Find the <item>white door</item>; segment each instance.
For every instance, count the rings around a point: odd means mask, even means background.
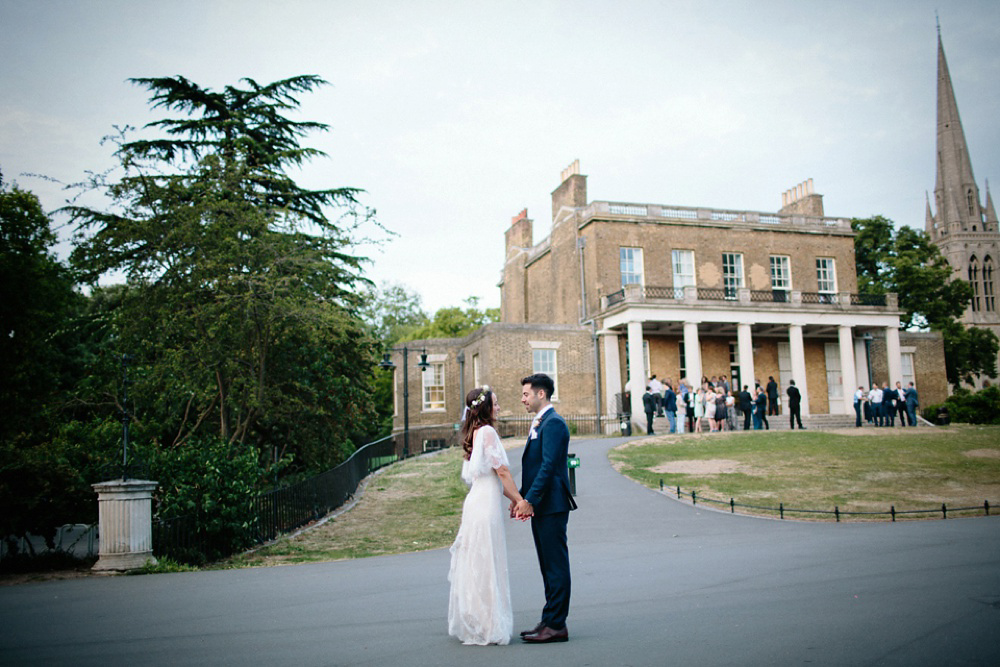
[[[843,390],[842,368],[841,366],[839,344],[835,343],[825,343],[826,374],[828,393],[828,414],[845,414]]]

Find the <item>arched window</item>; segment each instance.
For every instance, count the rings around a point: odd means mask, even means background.
[[[990,256],[986,256],[984,260],[982,273],[983,277],[983,285],[984,309],[987,313],[996,311],[995,297],[994,270],[993,261]]]
[[[975,199],[972,188],[967,189],[967,201],[968,211],[970,216],[975,214],[975,210],[974,205],[975,203]]]
[[[973,292],[971,302],[971,308],[973,312],[979,312],[980,308],[980,285],[979,262],[974,254],[969,260],[968,273],[968,280]]]

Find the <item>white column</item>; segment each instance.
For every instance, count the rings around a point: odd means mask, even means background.
[[[643,363],[642,322],[630,322],[627,326],[627,350],[629,369],[628,386],[631,393],[631,416],[633,425],[640,425],[645,429],[644,414],[642,399],[646,381]]]
[[[843,413],[848,414],[854,414],[853,397],[858,385],[855,383],[856,375],[852,326],[843,325],[838,328],[840,360],[841,365],[844,406]]]
[[[616,402],[616,396],[622,392],[620,353],[618,336],[612,333],[600,334],[603,340],[605,393],[607,414],[613,416],[617,414],[619,407]],[[620,406],[624,410],[628,410],[630,406]]]
[[[792,369],[792,378],[795,382],[801,395],[801,415],[806,417],[810,414],[803,340],[802,325],[791,324],[789,328],[789,338]]]
[[[887,379],[891,388],[895,388],[895,382],[902,380],[902,375],[901,352],[899,338],[899,331],[898,326],[894,326],[886,327],[886,337],[887,361],[889,376]]]
[[[747,323],[740,323],[738,326],[738,344],[741,379],[741,385],[747,385],[754,384],[755,374],[751,325]],[[737,395],[742,390],[742,386],[738,387],[732,387],[737,391]]]
[[[683,341],[685,352],[686,370],[689,386],[693,389],[697,389],[700,385],[703,374],[698,329],[698,322],[684,322],[684,341]]]

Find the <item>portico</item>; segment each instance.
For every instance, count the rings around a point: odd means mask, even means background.
[[[786,302],[752,302],[750,290],[741,290],[736,299],[698,299],[697,290],[681,299],[648,299],[640,286],[628,286],[619,302],[606,307],[599,335],[603,338],[605,391],[608,412],[615,410],[617,396],[628,390],[632,415],[642,415],[642,396],[649,373],[658,373],[662,378],[676,368],[678,381],[682,375],[695,384],[703,375],[731,375],[734,387],[753,386],[756,380],[774,375],[783,393],[793,378],[802,395],[802,415],[818,412],[853,415],[852,397],[857,386],[868,384],[868,358],[859,355],[866,333],[878,332],[886,339],[890,377],[902,378],[898,327],[899,317],[895,295],[888,295],[882,304],[859,304],[856,295],[839,294],[823,303],[803,303],[801,294],[793,291]],[[627,373],[623,373],[619,341],[623,338]],[[708,347],[714,348],[713,361],[703,362]],[[728,358],[720,359],[728,347]]]

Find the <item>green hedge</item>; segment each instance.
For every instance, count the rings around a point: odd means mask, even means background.
[[[1000,387],[991,386],[974,393],[967,389],[962,388],[958,390],[943,403],[929,406],[922,411],[924,418],[933,423],[937,423],[939,411],[943,408],[947,410],[949,421],[959,423],[1000,425]]]

